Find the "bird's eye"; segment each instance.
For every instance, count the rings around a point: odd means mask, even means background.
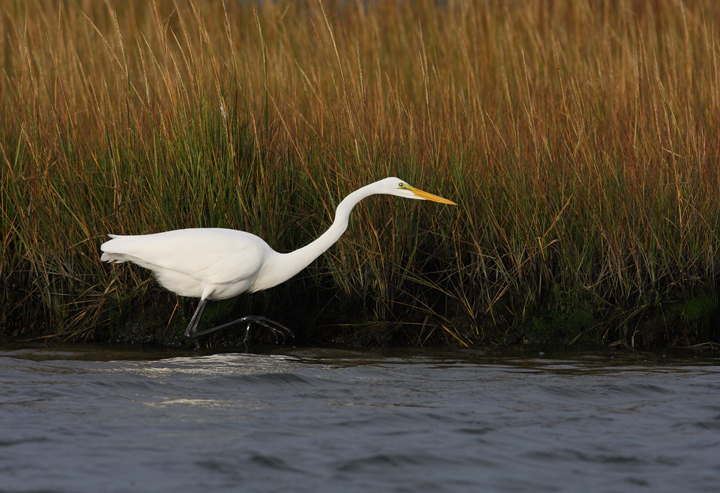
[[[406,186],[406,184],[401,182],[402,183],[399,183],[398,187],[401,188],[405,188]]]

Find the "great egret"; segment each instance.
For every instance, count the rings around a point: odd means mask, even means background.
[[[278,253],[259,237],[244,231],[215,228],[193,228],[143,235],[109,235],[112,239],[101,245],[102,261],[120,263],[129,261],[152,271],[162,286],[181,296],[201,298],[185,332],[185,336],[194,340],[198,348],[197,337],[240,323],[247,322],[246,339],[252,321],[264,326],[276,334],[293,334],[290,330],[264,317],[248,316],[220,326],[198,332],[197,328],[207,303],[211,300],[227,299],[245,292],[255,292],[273,287],[293,277],[334,244],[346,230],[351,210],[363,199],[374,194],[387,194],[407,198],[433,201],[456,206],[454,202],[418,189],[397,178],[391,177],[374,182],[351,193],[337,206],[335,220],[325,233],[304,247],[289,253]]]

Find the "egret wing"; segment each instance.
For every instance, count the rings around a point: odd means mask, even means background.
[[[225,229],[185,229],[147,235],[129,236],[115,236],[101,247],[104,253],[102,260],[119,262],[130,261],[156,272],[171,271],[183,274],[199,281],[214,284],[231,283],[254,276],[260,268],[270,247],[260,238],[247,232]]]

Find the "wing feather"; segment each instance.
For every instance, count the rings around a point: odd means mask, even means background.
[[[262,239],[250,233],[235,230],[215,228],[199,228],[170,231],[156,234],[130,236],[109,235],[113,238],[101,246],[103,253],[102,260],[110,262],[119,262],[130,261],[153,271],[157,274],[166,271],[176,272],[207,284],[221,284],[234,283],[254,277],[260,269],[267,254],[273,251]]]

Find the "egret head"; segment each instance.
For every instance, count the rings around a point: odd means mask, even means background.
[[[384,193],[406,198],[424,200],[428,200],[445,204],[453,205],[457,205],[456,203],[441,197],[413,187],[403,180],[394,177],[390,177],[380,181],[384,189]]]

